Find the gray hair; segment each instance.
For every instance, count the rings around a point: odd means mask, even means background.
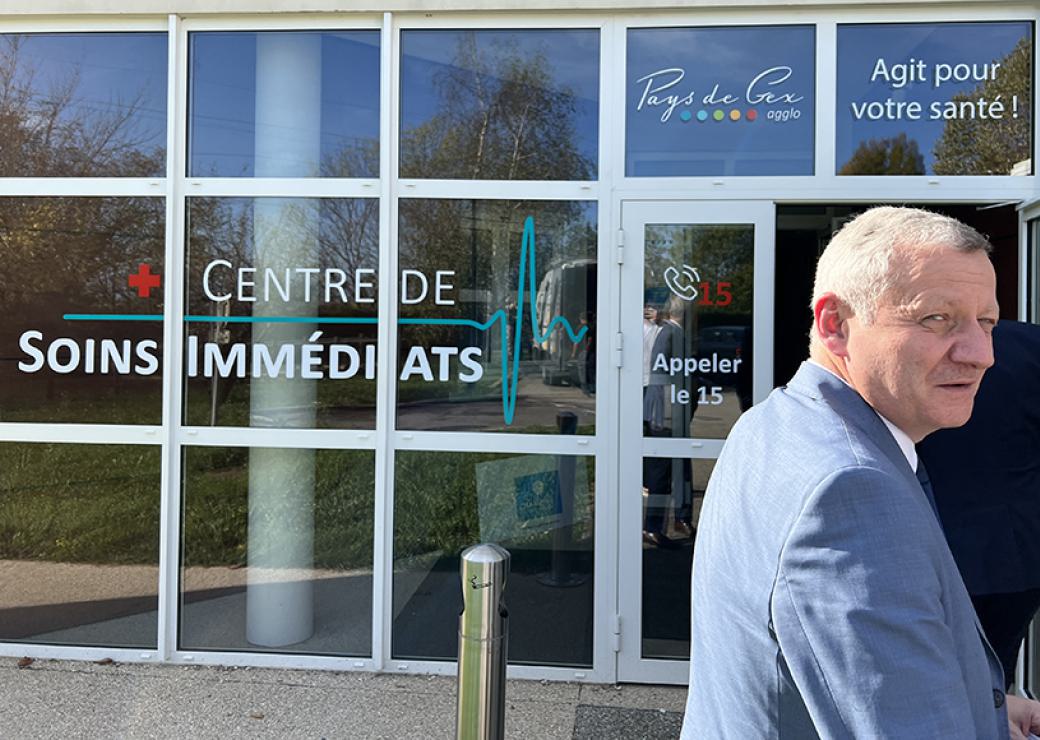
[[[817,265],[812,302],[813,308],[824,293],[834,293],[865,325],[873,322],[882,297],[895,286],[900,269],[908,256],[918,251],[951,248],[965,252],[992,252],[992,247],[987,238],[971,227],[953,218],[921,209],[889,206],[882,206],[869,209],[844,225],[828,244]],[[810,336],[810,348],[818,342],[814,323]]]

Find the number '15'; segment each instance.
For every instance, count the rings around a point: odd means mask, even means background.
[[[731,282],[719,282],[715,284],[715,299],[713,300],[711,296],[711,283],[707,282],[699,283],[701,297],[697,305],[707,306],[724,307],[732,304],[732,295],[730,291],[732,284]]]

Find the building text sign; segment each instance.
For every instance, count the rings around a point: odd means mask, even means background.
[[[813,163],[815,34],[811,26],[761,26],[757,27],[668,28],[637,28],[628,31],[626,85],[626,176],[812,175]]]
[[[885,24],[841,25],[838,30],[838,95],[836,164],[838,175],[1002,175],[1031,174],[1032,22],[986,22],[982,23]]]

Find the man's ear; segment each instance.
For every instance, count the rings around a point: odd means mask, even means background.
[[[814,306],[814,320],[816,332],[821,344],[832,354],[841,357],[847,357],[848,331],[847,319],[850,313],[846,305],[834,293],[825,293],[816,302]]]

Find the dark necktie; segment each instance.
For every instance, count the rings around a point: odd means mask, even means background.
[[[938,520],[939,518],[938,512],[931,483],[923,462],[919,458],[916,476]],[[995,669],[1000,663],[995,652],[990,645],[978,617],[975,615],[975,623],[980,639],[988,652],[991,669]],[[994,696],[996,707],[999,708],[1004,702],[1003,692],[998,688],[994,688]],[[1038,737],[1034,734],[1029,737]],[[940,518],[940,529],[942,527]]]
[[[916,472],[916,476],[925,494],[934,513],[938,520],[939,516],[932,486],[923,461],[919,459]]]

